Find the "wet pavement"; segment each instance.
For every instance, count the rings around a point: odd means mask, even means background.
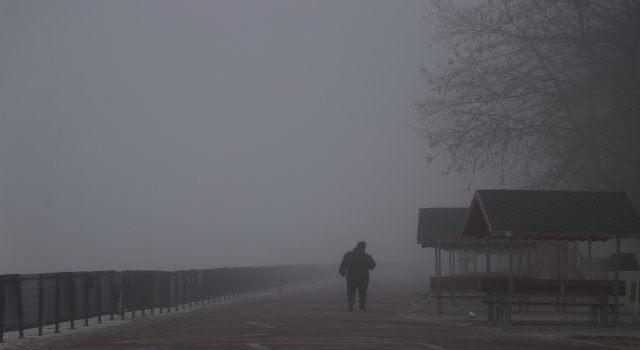
[[[255,349],[443,349],[602,349],[606,345],[555,337],[530,336],[525,333],[510,332],[500,328],[486,326],[482,322],[450,324],[408,317],[421,302],[430,303],[416,293],[415,288],[397,281],[371,282],[367,312],[346,311],[346,290],[343,280],[302,287],[204,307],[189,312],[149,316],[121,326],[103,329],[45,343],[32,343],[29,348],[52,349],[238,349],[248,350]]]

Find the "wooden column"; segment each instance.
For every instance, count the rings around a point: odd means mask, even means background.
[[[437,313],[440,314],[442,313],[442,308],[441,287],[441,283],[440,279],[441,275],[441,251],[440,244],[438,241],[438,245],[439,246],[435,247],[436,259],[436,286],[437,308]]]
[[[593,278],[592,273],[592,253],[591,238],[589,238],[588,243],[588,253],[587,264],[588,262],[587,271],[587,279],[591,279]]]
[[[511,322],[511,307],[513,288],[513,279],[512,272],[513,268],[512,249],[512,243],[513,239],[511,231],[506,231],[509,238],[509,259],[508,263],[509,273],[508,299],[507,316],[506,322],[510,324]]]
[[[615,325],[617,324],[619,311],[619,282],[620,260],[620,239],[619,236],[616,240],[616,246],[615,267],[615,271],[614,294],[614,301],[615,299],[614,313],[612,319],[612,324]]]

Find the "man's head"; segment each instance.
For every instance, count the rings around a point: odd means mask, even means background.
[[[356,248],[360,249],[365,250],[366,246],[366,243],[364,241],[360,241],[359,243],[358,241]]]

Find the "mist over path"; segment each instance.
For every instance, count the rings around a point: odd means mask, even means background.
[[[344,280],[338,280],[255,297],[210,307],[183,314],[155,316],[152,321],[93,336],[70,345],[56,347],[56,349],[189,349],[200,348],[223,349],[490,349],[589,349],[585,344],[522,337],[469,327],[447,326],[405,319],[397,315],[410,307],[412,302],[418,302],[412,282],[378,278],[371,280],[367,312],[347,312]]]

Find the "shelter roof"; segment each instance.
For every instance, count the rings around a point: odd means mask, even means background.
[[[461,234],[463,225],[469,209],[467,208],[421,208],[419,211],[419,218],[417,234],[417,243],[422,245],[422,247],[430,247],[439,246],[446,250],[463,248],[472,248],[477,251],[485,248],[485,238],[464,238]],[[518,241],[526,246],[537,245],[537,242],[528,241],[530,242]],[[493,242],[491,246],[495,246],[497,242]]]
[[[438,239],[461,239],[461,231],[469,208],[421,208],[419,211],[419,218],[417,235],[418,243],[421,243],[421,240]]]
[[[628,195],[622,192],[551,191],[511,190],[477,190],[474,196],[462,230],[462,236],[466,238],[480,238],[485,236],[487,228],[493,238],[504,238],[510,233],[514,238],[527,239],[535,239],[604,240],[615,237],[628,238],[640,238],[640,216]]]

